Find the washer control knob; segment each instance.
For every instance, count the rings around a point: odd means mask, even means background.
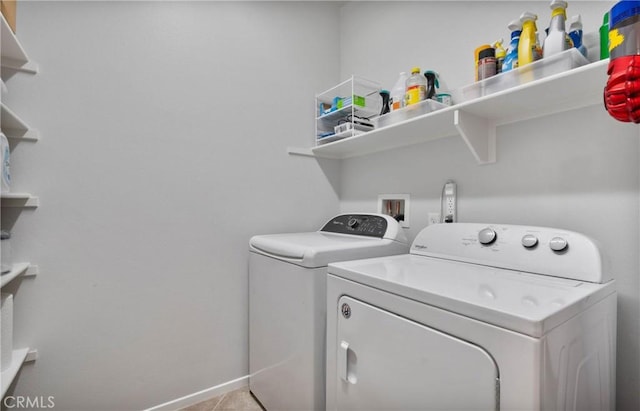
[[[493,229],[489,228],[484,228],[479,232],[478,237],[480,243],[484,245],[489,245],[493,243],[497,238],[497,234]]]
[[[568,243],[567,240],[561,237],[555,237],[550,240],[549,245],[549,246],[553,251],[558,252],[564,251],[568,247]]]
[[[527,234],[523,236],[521,241],[522,245],[526,248],[531,248],[535,247],[538,243],[538,239],[535,235],[529,234]]]
[[[355,229],[360,223],[360,221],[359,220],[355,218],[352,218],[348,220],[347,224],[349,228]]]

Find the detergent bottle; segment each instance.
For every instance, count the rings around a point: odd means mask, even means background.
[[[542,57],[536,34],[537,30],[536,24],[537,16],[536,14],[529,12],[524,12],[520,18],[522,25],[522,30],[518,46],[518,66],[521,67],[540,59]]]
[[[566,14],[567,2],[563,0],[552,0],[550,6],[552,10],[552,15],[550,24],[548,34],[544,41],[543,48],[543,57],[549,57],[553,55],[558,54],[570,48],[571,45],[566,32]]]
[[[509,23],[508,28],[511,32],[511,38],[510,43],[507,49],[505,59],[502,65],[502,72],[506,72],[513,69],[518,67],[518,47],[521,33],[522,29],[522,25],[521,20],[517,19]]]
[[[584,57],[587,57],[587,50],[583,43],[583,27],[580,14],[571,17],[570,21],[569,32],[568,34],[572,41],[575,48],[577,48]]]
[[[502,38],[493,43],[493,48],[495,49],[496,67],[496,73],[501,73],[503,64],[506,57],[506,51],[503,46],[502,43],[503,43],[503,39]]]

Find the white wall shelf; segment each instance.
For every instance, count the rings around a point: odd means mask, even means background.
[[[496,159],[496,127],[507,124],[579,108],[601,104],[603,89],[607,79],[606,71],[609,60],[600,61],[475,99],[355,136],[311,148],[313,156],[321,158],[343,159],[361,156],[447,137],[461,136],[479,164],[495,163]],[[290,153],[297,154],[296,150],[289,148]]]
[[[38,274],[38,266],[31,265],[30,263],[15,263],[10,271],[10,272],[1,275],[0,288],[4,287],[13,280],[18,277],[22,275],[34,276]]]
[[[30,60],[22,46],[15,35],[10,28],[4,17],[0,15],[1,23],[0,21],[1,56],[2,68],[34,74],[38,73],[38,66],[34,62]]]
[[[31,127],[17,115],[4,104],[0,104],[0,123],[2,131],[7,138],[37,141],[39,138],[39,132]]]
[[[14,207],[37,208],[39,205],[39,198],[32,195],[28,193],[4,193],[0,198],[2,207]]]
[[[29,352],[29,348],[22,348],[13,350],[12,357],[12,361],[10,366],[6,370],[1,372],[1,391],[2,389],[1,397],[3,398],[15,378],[26,359]]]

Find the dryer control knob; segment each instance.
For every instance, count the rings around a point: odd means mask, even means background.
[[[551,239],[549,243],[549,247],[554,251],[559,252],[564,251],[568,246],[568,241],[561,237],[555,237]]]
[[[538,239],[535,235],[529,234],[527,234],[523,236],[521,241],[522,245],[526,248],[531,248],[535,247],[538,243]]]
[[[484,245],[489,245],[493,243],[497,238],[497,233],[492,229],[487,227],[481,230],[478,235],[479,242]]]
[[[354,229],[360,224],[360,222],[359,220],[355,218],[351,218],[347,223],[348,227]]]

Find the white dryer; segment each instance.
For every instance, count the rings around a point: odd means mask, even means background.
[[[563,230],[533,227],[458,223],[432,225],[423,230],[412,243],[411,254],[330,264],[327,285],[327,410],[615,410],[616,295],[614,282],[597,246],[585,235]]]
[[[409,244],[400,225],[392,217],[376,214],[347,214],[334,217],[317,232],[264,235],[256,236],[250,239],[249,274],[249,385],[251,391],[267,410],[325,410],[326,288],[327,263],[332,262],[409,253]]]

